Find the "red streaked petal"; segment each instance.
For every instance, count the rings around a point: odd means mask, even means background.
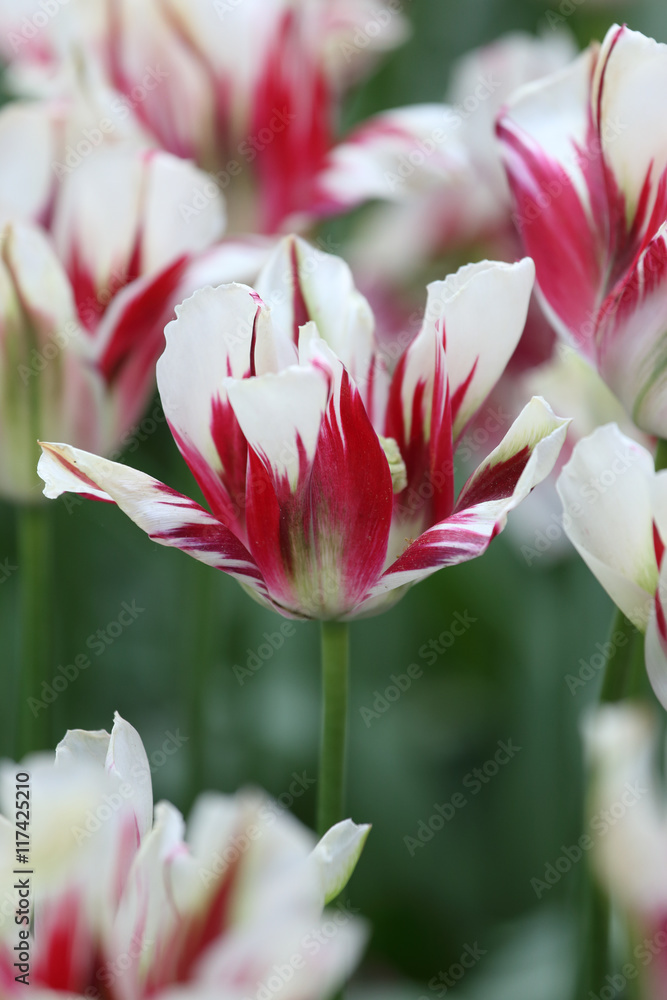
[[[536,396],[523,410],[501,443],[469,479],[460,496],[454,514],[430,528],[408,547],[386,571],[373,592],[375,596],[425,577],[442,567],[466,561],[484,552],[495,535],[504,528],[508,514],[552,469],[564,441],[568,421],[556,417],[544,401]]]
[[[632,268],[605,302],[600,311],[597,350],[597,364],[602,376],[641,428],[660,437],[667,434],[667,297],[667,225],[663,225]]]
[[[269,311],[254,292],[245,285],[232,284],[199,290],[176,309],[176,319],[165,328],[166,348],[157,365],[157,379],[164,410],[178,446],[200,485],[214,515],[243,538],[247,455],[245,439],[228,398],[225,380],[230,378],[240,380],[278,370],[296,359],[296,351],[289,338],[274,331]]]
[[[247,523],[251,549],[275,601],[306,617],[336,617],[353,608],[365,596],[381,570],[385,557],[392,508],[392,485],[388,463],[357,389],[344,368],[308,327],[302,333],[300,355],[307,366],[261,380],[250,380],[230,387],[230,397],[250,445]],[[298,421],[291,430],[283,425],[289,416],[288,398],[291,404],[293,421],[298,408]]]
[[[99,499],[113,501],[157,543],[179,548],[203,562],[228,573],[264,595],[265,589],[258,569],[246,548],[230,530],[195,502],[143,473],[63,444],[43,443],[39,471],[46,484],[44,494],[54,498],[65,492],[81,493]]]

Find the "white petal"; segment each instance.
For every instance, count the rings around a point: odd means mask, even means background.
[[[463,267],[444,281],[430,285],[425,323],[440,319],[444,327],[446,359],[453,410],[455,440],[481,405],[502,374],[523,332],[535,273],[532,260],[526,258],[515,264],[484,261]],[[456,394],[459,388],[463,396],[456,406]]]
[[[296,490],[301,466],[301,451],[309,464],[314,458],[321,424],[328,401],[330,383],[328,374],[316,366],[303,367],[291,367],[279,373],[243,380],[227,380],[225,384],[232,406],[248,444],[254,449],[277,480],[287,477],[292,490]]]
[[[643,447],[622,434],[614,423],[600,428],[576,445],[558,480],[557,487],[565,512],[564,529],[577,550],[612,599],[628,618],[642,631],[646,629],[651,601],[657,582],[657,567],[653,541],[653,458]]]
[[[348,819],[337,824],[324,835],[312,853],[311,858],[319,870],[322,880],[325,902],[330,902],[344,889],[356,866],[371,828],[368,824],[359,826]]]

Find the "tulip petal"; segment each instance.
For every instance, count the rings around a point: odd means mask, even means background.
[[[362,599],[380,571],[385,558],[392,503],[392,483],[388,462],[356,388],[347,372],[317,334],[313,323],[301,330],[300,353],[302,368],[291,367],[275,375],[229,383],[230,400],[250,448],[247,520],[250,547],[272,595],[286,607],[311,617],[337,617]]]
[[[593,354],[592,336],[605,259],[604,235],[597,229],[600,207],[605,190],[602,164],[590,121],[589,102],[590,80],[598,53],[592,47],[569,66],[542,81],[520,88],[499,120],[497,128],[509,181],[516,205],[515,221],[520,231],[525,249],[535,263],[538,287],[548,318],[563,335],[573,339],[590,359]]]
[[[75,761],[91,761],[103,768],[105,764],[110,742],[110,734],[103,730],[98,731],[68,730],[64,738],[58,743],[55,753],[55,764],[69,766]]]
[[[528,257],[514,264],[484,261],[465,266],[442,282],[429,286],[428,318],[440,307],[443,339],[446,355],[451,399],[454,441],[458,439],[470,419],[478,410],[501,376],[518,343],[524,328],[535,274],[533,263]],[[492,328],[494,337],[487,335]]]
[[[45,223],[54,183],[53,164],[55,149],[55,137],[54,118],[44,104],[13,101],[3,107],[0,117],[0,213],[3,222],[8,217]]]
[[[453,452],[451,401],[442,325],[441,304],[438,298],[438,286],[430,285],[425,315],[421,330],[399,361],[391,383],[384,434],[396,441],[406,468],[406,487],[395,496],[393,533],[403,537],[406,532],[417,533],[451,513],[454,500]],[[390,542],[390,552],[394,551],[394,544]]]
[[[614,423],[598,429],[575,446],[572,456],[559,476],[557,487],[565,511],[573,513],[563,520],[566,533],[581,556],[615,603],[638,628],[645,630],[658,576],[652,532],[653,516],[652,486],[654,474],[653,458],[643,447],[621,433]]]
[[[206,564],[225,571],[261,594],[266,592],[259,571],[248,551],[230,530],[195,502],[149,476],[133,469],[63,444],[43,443],[38,472],[45,482],[44,495],[54,499],[64,492],[73,492],[95,499],[114,502],[157,543],[179,548]]]
[[[325,903],[331,902],[346,886],[355,868],[371,829],[370,825],[357,825],[348,819],[335,825],[323,836],[311,854],[311,858],[320,871],[324,892]]]
[[[601,310],[597,345],[598,367],[602,376],[624,405],[636,424],[650,433],[662,436],[667,426],[667,296],[665,290],[667,279],[667,224],[663,224]]]
[[[646,631],[645,646],[645,661],[648,676],[656,696],[663,706],[667,709],[667,599],[667,563],[661,573],[658,587],[651,610]]]
[[[440,568],[469,560],[483,553],[496,535],[504,528],[508,513],[526,497],[533,487],[543,480],[553,468],[565,438],[568,421],[556,417],[541,397],[535,397],[522,411],[501,443],[466,483],[453,514],[445,520],[424,532],[416,541],[409,543],[405,551],[385,572],[373,592],[374,596],[427,577]]]
[[[274,372],[296,360],[296,350],[287,337],[274,332],[268,311],[253,291],[245,286],[234,284],[199,290],[177,308],[177,318],[165,328],[166,348],[157,365],[157,380],[163,407],[178,446],[199,483],[214,514],[243,538],[244,525],[247,455],[246,442],[228,398],[225,382],[227,378],[242,380],[250,376]]]
[[[142,741],[137,731],[116,712],[106,757],[105,766],[108,772],[118,777],[125,787],[131,789],[125,797],[131,802],[135,811],[140,838],[144,837],[151,828],[153,820],[153,800],[151,774],[148,758]]]
[[[636,232],[642,231],[656,211],[663,220],[667,211],[667,193],[664,182],[667,171],[667,136],[664,129],[664,117],[658,102],[647,100],[646,95],[664,93],[667,86],[667,46],[624,26],[614,25],[608,32],[602,45],[593,81],[591,100],[595,111],[605,159],[620,188],[625,204],[627,223],[633,222]]]
[[[256,291],[271,310],[273,322],[298,345],[300,327],[311,321],[315,322],[320,335],[344,365],[360,391],[368,412],[372,414],[378,393],[383,400],[382,386],[377,384],[381,379],[374,337],[374,318],[367,300],[356,290],[349,266],[340,258],[317,249],[298,237],[290,236],[280,242],[263,268],[255,284]]]
[[[470,167],[467,149],[454,133],[460,122],[450,108],[442,104],[422,104],[386,111],[366,121],[330,152],[317,184],[314,211],[321,216],[348,210],[370,199],[401,200],[429,186],[440,185],[445,181],[456,183]]]

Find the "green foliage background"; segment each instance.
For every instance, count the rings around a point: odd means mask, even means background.
[[[410,592],[391,613],[353,625],[349,763],[349,812],[356,821],[372,821],[373,831],[347,894],[373,925],[373,937],[357,987],[361,995],[379,983],[377,996],[436,997],[426,983],[458,958],[465,944],[477,943],[488,953],[457,989],[456,997],[491,996],[516,1000],[565,996],[572,967],[570,943],[578,928],[578,872],[574,869],[538,901],[529,882],[580,835],[582,778],[578,721],[597,693],[597,679],[573,695],[563,680],[606,639],[612,606],[585,567],[570,554],[557,561],[545,555],[530,566],[506,532],[481,560],[441,572]],[[293,771],[316,775],[320,704],[318,626],[297,623],[296,632],[255,675],[240,684],[233,672],[282,620],[256,606],[233,581],[149,540],[114,507],[86,502],[70,507],[62,500],[51,505],[56,551],[58,626],[52,673],[86,649],[87,638],[118,616],[122,602],[135,600],[145,611],[47,710],[54,743],[69,728],[110,728],[114,709],[138,727],[150,756],[159,752],[168,731],[193,736],[189,703],[203,618],[197,611],[207,592],[214,608],[211,637],[216,661],[205,688],[205,786],[231,792],[246,784],[261,785],[276,796],[288,789]],[[550,32],[546,6],[536,0],[413,0],[406,5],[415,34],[348,103],[347,124],[381,108],[442,97],[454,57],[511,29]],[[667,11],[657,1],[605,7],[593,0],[564,0],[565,23],[583,46],[618,19],[667,41]],[[404,841],[462,786],[464,775],[494,755],[499,740],[510,740],[523,749],[412,857]],[[0,586],[0,626],[3,679],[0,706],[0,754],[10,754],[14,727],[19,570]],[[189,493],[194,485],[163,425],[124,460]],[[190,742],[154,770],[154,794],[190,807]],[[412,662],[423,666],[423,675],[381,716],[366,724],[360,711]],[[430,666],[418,649],[446,629],[456,611],[476,617],[476,623]],[[15,512],[8,504],[0,506],[0,556],[16,563]],[[314,819],[315,796],[311,790],[294,802],[294,811],[308,824]]]

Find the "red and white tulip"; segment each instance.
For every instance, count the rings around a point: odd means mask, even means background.
[[[355,270],[374,283],[404,283],[439,257],[483,241],[488,253],[501,254],[499,242],[509,243],[510,260],[517,256],[511,220],[511,199],[494,130],[495,117],[514,89],[558,69],[573,59],[576,51],[568,34],[555,32],[547,39],[516,32],[466,54],[454,65],[444,103],[411,106],[385,111],[362,123],[330,153],[319,183],[322,209],[333,212],[372,198],[380,202],[362,220],[354,241]]]
[[[518,91],[499,120],[498,129],[525,251],[534,258],[541,301],[553,326],[595,365],[640,429],[659,436],[667,435],[667,302],[665,225],[667,221],[667,129],[659,102],[653,98],[667,86],[667,47],[625,27],[612,27],[601,45],[592,45],[572,65],[541,82]]]
[[[155,363],[164,346],[163,332],[177,302],[197,288],[202,277],[220,280],[237,273],[254,276],[267,249],[257,241],[218,244],[225,225],[225,202],[216,187],[204,210],[192,219],[182,209],[207,177],[190,163],[132,141],[100,136],[99,147],[87,139],[86,154],[68,167],[65,152],[83,120],[69,104],[53,102],[7,105],[0,114],[0,221],[3,233],[0,260],[4,291],[0,313],[1,443],[0,492],[16,499],[35,499],[34,453],[36,439],[58,433],[83,447],[107,453],[115,450],[140,417],[153,391]]]
[[[67,71],[74,61],[88,60],[116,93],[123,107],[158,146],[177,156],[189,158],[216,175],[222,186],[233,185],[231,226],[237,232],[272,232],[285,229],[285,220],[311,208],[317,177],[336,138],[341,100],[348,85],[366,73],[374,55],[394,47],[406,37],[406,20],[379,0],[167,0],[71,0],[39,33],[40,45],[16,45],[25,16],[13,0],[0,0],[0,26],[14,45],[4,47],[18,85],[34,87],[41,75],[43,92],[61,91],[74,74]]]
[[[645,1000],[662,1000],[667,994],[667,857],[665,850],[667,839],[664,787],[656,763],[665,751],[658,736],[660,727],[654,714],[638,704],[617,703],[601,707],[586,722],[584,733],[591,775],[588,809],[588,828],[592,842],[592,861],[602,885],[610,897],[614,913],[623,919],[618,920],[619,937],[615,938],[614,947],[621,945],[615,970],[635,969],[628,978],[635,978]]]
[[[653,456],[640,444],[622,434],[614,423],[598,429],[577,444],[557,483],[564,511],[563,527],[576,549],[620,610],[645,636],[645,658],[648,676],[658,697],[667,708],[667,620],[665,615],[667,587],[667,562],[663,559],[667,529],[667,471],[655,472]]]
[[[232,797],[210,792],[197,799],[186,830],[181,814],[168,802],[157,803],[154,816],[149,761],[138,733],[116,714],[113,733],[70,731],[58,746],[55,759],[46,754],[27,758],[20,766],[5,764],[0,771],[0,886],[3,906],[0,922],[0,991],[3,997],[128,999],[235,997],[275,992],[276,981],[285,1000],[327,999],[355,967],[366,936],[364,926],[346,908],[323,909],[346,885],[370,829],[347,820],[335,826],[319,841],[276,802],[259,792],[242,792]],[[16,772],[29,772],[31,801],[29,983],[16,981],[17,924],[4,918],[6,900],[17,904],[14,816]]]
[[[146,475],[63,444],[44,444],[39,470],[50,498],[69,491],[116,503],[157,542],[177,547],[235,577],[259,600],[288,617],[344,619],[377,612],[397,600],[406,587],[441,568],[479,556],[505,524],[509,512],[550,472],[564,439],[566,421],[556,418],[542,399],[534,398],[456,498],[453,461],[457,440],[496,382],[521,335],[533,280],[533,263],[470,265],[444,281],[431,284],[422,330],[400,361],[390,385],[375,350],[372,315],[343,262],[288,237],[258,278],[257,291],[238,284],[200,290],[182,305],[166,331],[167,349],[158,364],[158,381],[163,407],[176,441],[205,496],[211,511]]]

